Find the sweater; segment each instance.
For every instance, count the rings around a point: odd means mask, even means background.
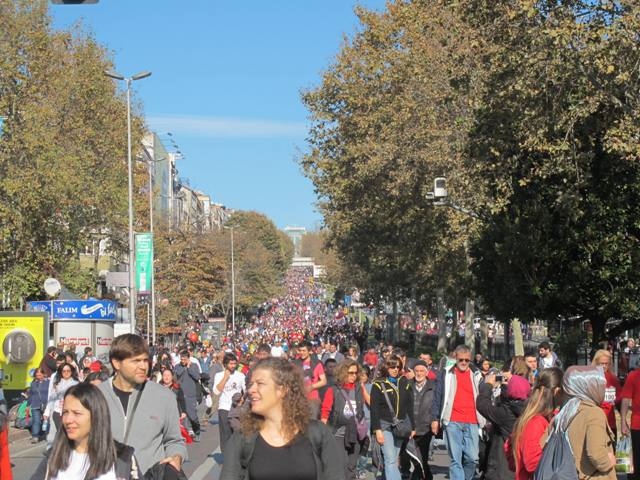
[[[179,454],[183,460],[187,457],[186,447],[180,431],[178,409],[175,395],[169,389],[148,381],[141,387],[133,391],[129,399],[127,413],[123,409],[122,404],[113,389],[113,377],[98,386],[106,398],[110,410],[112,434],[116,441],[123,442],[127,421],[133,415],[132,423],[127,444],[135,448],[135,454],[141,472],[145,472],[155,464],[167,457]],[[132,410],[142,387],[141,397],[134,414]]]

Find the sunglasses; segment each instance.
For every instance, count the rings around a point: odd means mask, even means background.
[[[401,367],[397,366],[390,366],[389,365],[388,370],[396,369],[398,369]]]
[[[460,363],[469,363],[470,361],[470,359],[457,359],[457,362]]]
[[[356,371],[348,371],[347,373],[351,375],[356,375],[359,373]]]

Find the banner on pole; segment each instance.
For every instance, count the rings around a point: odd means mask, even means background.
[[[153,256],[153,239],[151,233],[139,233],[135,235],[135,252],[136,282],[136,289],[139,294],[147,294],[151,292],[151,280]]]

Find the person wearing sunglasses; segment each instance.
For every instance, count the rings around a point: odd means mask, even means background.
[[[380,445],[384,462],[384,471],[386,480],[401,480],[398,458],[402,448],[408,438],[415,436],[415,425],[413,405],[413,392],[411,382],[405,377],[400,375],[402,364],[401,358],[395,355],[390,355],[381,366],[378,377],[373,383],[370,400],[371,420],[371,431],[375,436],[375,441]],[[406,424],[410,424],[408,429]]]
[[[471,363],[471,349],[465,345],[459,345],[454,352],[455,364],[444,369],[438,377],[432,407],[432,434],[437,435],[442,427],[446,438],[448,453],[450,458],[449,475],[450,480],[473,480],[479,456],[479,429],[484,426],[485,420],[476,410],[476,400],[482,375]]]
[[[356,361],[347,357],[345,360],[337,364],[335,374],[335,384],[328,388],[323,399],[321,410],[321,421],[330,426],[336,440],[338,448],[342,455],[342,460],[345,465],[345,480],[357,480],[357,465],[359,457],[365,446],[366,432],[358,436],[357,424],[366,425],[364,410],[366,390],[364,386],[360,381],[361,367]]]

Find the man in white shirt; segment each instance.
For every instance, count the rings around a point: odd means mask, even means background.
[[[224,356],[222,364],[225,369],[215,375],[213,383],[213,393],[219,397],[218,417],[219,421],[220,449],[224,456],[224,447],[232,434],[232,431],[228,417],[229,411],[231,407],[233,394],[242,393],[245,385],[245,375],[236,370],[238,362],[236,356],[232,353],[227,352]]]
[[[284,353],[285,351],[283,347],[284,341],[283,341],[279,343],[281,344],[279,345],[278,346],[278,342],[275,342],[273,346],[271,348],[271,356],[274,357],[281,357]]]

